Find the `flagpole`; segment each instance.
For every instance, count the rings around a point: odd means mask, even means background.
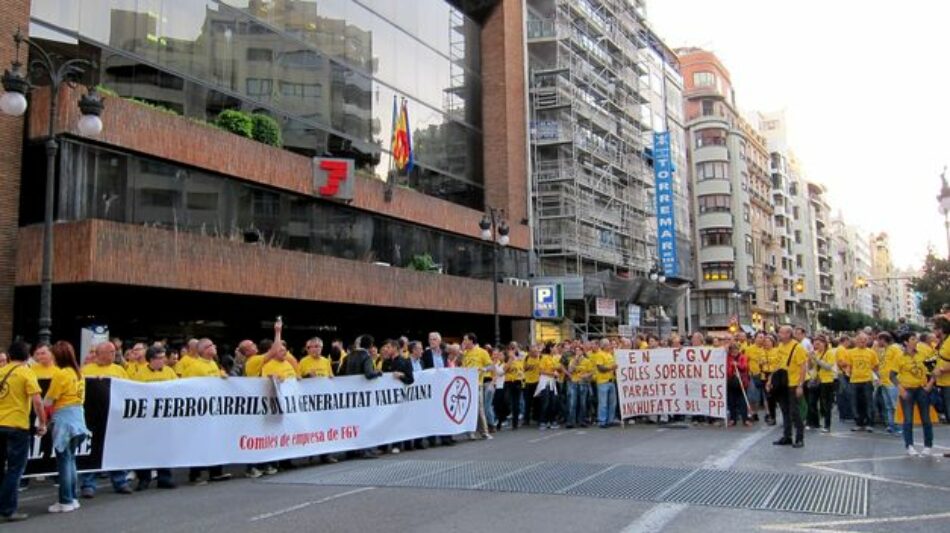
[[[397,117],[397,97],[394,93],[393,98],[393,107],[391,129],[390,153],[386,184],[384,188],[384,201],[389,202],[392,200],[393,194],[395,175],[395,164],[393,154],[393,146],[395,138],[395,134]]]

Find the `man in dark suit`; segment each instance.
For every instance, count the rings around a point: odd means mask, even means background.
[[[398,342],[390,339],[384,342],[380,349],[380,356],[382,360],[381,367],[382,374],[390,374],[405,385],[411,385],[414,381],[412,364],[407,357],[403,357],[400,353]],[[380,451],[396,454],[400,453],[403,445],[402,443],[393,443],[379,446]]]
[[[429,347],[423,352],[422,359],[422,363],[423,369],[441,369],[447,367],[445,347],[442,341],[441,335],[437,332],[430,332],[428,339]]]
[[[368,335],[362,335],[357,338],[355,348],[345,359],[340,366],[340,375],[363,375],[368,380],[379,378],[383,374],[376,370],[373,361],[372,356],[368,353],[374,344],[374,340],[372,336]],[[378,453],[374,450],[370,448],[365,450],[353,451],[348,452],[346,456],[370,459],[378,458]]]
[[[430,332],[428,338],[429,347],[423,352],[422,359],[422,365],[423,369],[441,369],[448,368],[446,349],[439,332]],[[437,440],[443,445],[455,445],[454,437],[450,436],[432,436],[428,438],[430,446],[434,446]]]

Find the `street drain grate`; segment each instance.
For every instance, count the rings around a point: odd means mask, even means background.
[[[869,483],[866,479],[837,475],[740,471],[556,462],[519,462],[382,460],[371,462],[346,463],[325,468],[296,471],[269,479],[267,483],[475,490],[540,494],[559,494],[610,499],[622,499],[803,513],[863,516],[867,513]]]

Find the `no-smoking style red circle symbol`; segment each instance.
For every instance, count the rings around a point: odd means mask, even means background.
[[[463,423],[471,406],[473,400],[472,395],[472,391],[468,381],[461,377],[455,377],[446,388],[443,397],[443,404],[446,415],[454,422],[459,425]]]

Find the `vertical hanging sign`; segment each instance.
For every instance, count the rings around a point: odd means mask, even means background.
[[[671,160],[670,139],[670,132],[654,133],[654,145],[653,149],[654,161],[658,256],[666,276],[678,276],[678,269],[673,192],[673,169]]]

